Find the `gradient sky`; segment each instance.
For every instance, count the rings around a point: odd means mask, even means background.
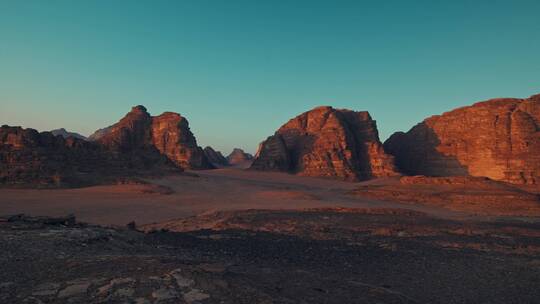
[[[236,146],[254,152],[258,144],[290,118],[315,106],[328,105],[356,110],[368,110],[377,121],[382,140],[398,129],[405,131],[426,117],[492,97],[527,97],[540,91],[540,1],[313,1],[228,1],[224,0],[206,1],[56,1],[0,0],[0,123],[48,130],[61,127],[87,135],[118,120],[134,105],[143,103],[154,116],[165,111],[176,111],[187,117],[200,145],[210,145],[226,153]]]

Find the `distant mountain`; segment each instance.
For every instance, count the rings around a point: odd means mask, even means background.
[[[253,156],[251,154],[244,152],[242,149],[236,148],[227,156],[228,163],[233,166],[245,167],[249,167],[251,164],[253,160]]]
[[[84,136],[80,134],[74,132],[70,132],[63,128],[61,128],[59,129],[51,130],[50,132],[55,136],[61,135],[63,137],[67,139],[69,137],[73,137],[78,139],[87,140],[87,137]]]

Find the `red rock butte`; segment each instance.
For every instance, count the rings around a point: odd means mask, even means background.
[[[393,157],[385,153],[379,138],[376,123],[366,111],[357,112],[343,109],[337,109],[327,106],[315,108],[292,119],[277,130],[275,134],[261,143],[253,164],[251,168],[257,170],[287,171],[298,175],[337,178],[345,180],[364,180],[372,178],[397,175],[394,165]]]
[[[124,153],[127,151],[139,154],[143,153],[148,154],[157,153],[165,156],[172,162],[179,167],[185,169],[209,169],[213,167],[206,157],[202,149],[198,146],[195,138],[189,127],[189,124],[186,118],[177,113],[170,112],[166,112],[158,116],[151,117],[145,107],[140,105],[132,108],[130,112],[116,124],[105,129],[98,130],[99,135],[90,136],[97,142],[113,150],[117,150]]]
[[[428,118],[414,127],[406,133],[400,132],[393,134],[384,144],[385,151],[395,156],[397,166],[404,173],[410,175],[445,176],[456,176],[461,175],[482,176],[497,180],[520,184],[538,184],[540,180],[540,94],[526,99],[504,98],[492,99]]]

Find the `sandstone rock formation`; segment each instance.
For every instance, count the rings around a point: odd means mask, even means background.
[[[215,151],[212,147],[208,146],[203,149],[203,150],[206,156],[210,163],[216,167],[222,167],[227,166],[229,165],[228,160],[224,157],[220,151]]]
[[[236,148],[227,156],[227,160],[230,165],[237,166],[243,166],[247,165],[248,168],[251,163],[254,157],[250,154],[245,152],[242,149]]]
[[[276,133],[261,144],[254,162],[251,168],[258,170],[270,170],[287,171],[301,175],[310,176],[330,177],[348,180],[363,180],[377,177],[397,175],[394,167],[393,158],[385,153],[379,139],[375,121],[370,118],[369,112],[359,112],[323,106],[304,113],[292,119],[280,128]]]
[[[144,106],[135,106],[127,115],[114,125],[98,131],[98,135],[94,136],[96,142],[118,153],[129,153],[134,157],[140,158],[143,161],[154,161],[160,157],[165,156],[176,165],[184,169],[205,169],[214,167],[208,161],[202,149],[198,146],[195,138],[189,128],[189,124],[187,119],[176,113],[166,112],[159,116],[151,117]]]
[[[187,120],[178,114],[168,112],[156,117],[151,117],[143,106],[137,106],[116,124],[101,131],[94,141],[87,141],[71,136],[66,139],[62,136],[56,136],[49,132],[40,133],[32,129],[4,126],[0,127],[0,184],[40,187],[63,186],[78,186],[96,184],[141,176],[152,176],[170,173],[181,172],[183,168],[212,168],[201,148],[197,146],[195,138],[189,129]]]
[[[540,94],[526,99],[502,98],[481,102],[428,118],[406,133],[400,132],[393,134],[384,144],[385,151],[396,157],[396,164],[403,173],[410,175],[449,176],[467,175],[488,177],[497,180],[521,184],[540,184]]]
[[[176,113],[166,112],[158,116],[152,118],[151,133],[152,143],[162,154],[167,156],[172,161],[179,166],[185,169],[209,169],[214,167],[208,160],[205,155],[202,148],[198,146],[196,140],[189,127],[187,119]]]
[[[57,136],[59,135],[66,139],[69,137],[73,137],[79,139],[86,140],[88,139],[84,136],[80,134],[73,132],[69,132],[65,129],[64,128],[60,128],[60,129],[51,130],[50,132],[55,136]]]

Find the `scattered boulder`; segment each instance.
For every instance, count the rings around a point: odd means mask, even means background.
[[[251,168],[258,170],[266,170],[287,171],[298,175],[336,178],[346,180],[363,180],[378,177],[397,175],[394,165],[393,157],[385,153],[379,138],[376,123],[366,111],[358,112],[342,109],[337,109],[327,106],[315,108],[292,119],[281,127],[276,133],[261,144],[259,150]]]
[[[384,144],[385,151],[395,156],[397,166],[404,173],[410,175],[445,176],[458,176],[462,175],[483,176],[496,180],[520,184],[536,184],[540,182],[540,94],[527,99],[501,98],[477,103],[425,119],[406,133],[400,132],[393,134]]]

